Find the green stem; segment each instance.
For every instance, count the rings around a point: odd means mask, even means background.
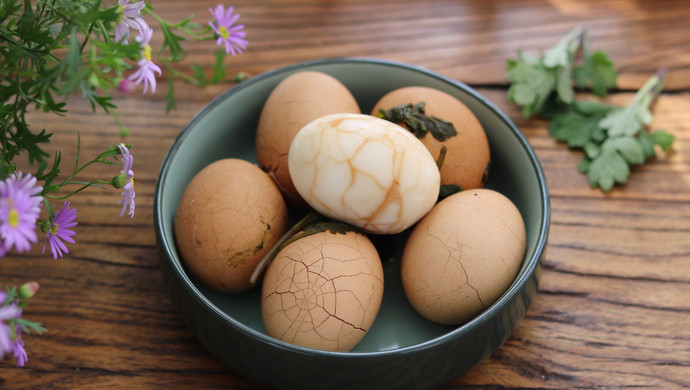
[[[43,195],[47,198],[55,200],[62,200],[70,197],[80,192],[85,189],[96,185],[97,184],[110,184],[110,181],[100,180],[94,180],[85,184],[81,187],[69,194],[62,196]],[[70,182],[59,185],[61,186],[71,184],[80,184],[76,182]]]
[[[264,270],[277,254],[280,250],[293,241],[295,241],[290,239],[298,232],[308,225],[321,219],[321,215],[315,211],[312,211],[304,217],[287,231],[276,243],[259,262],[255,268],[250,278],[250,285],[254,286],[262,274]]]
[[[214,36],[207,36],[208,32],[213,30],[207,26],[203,29],[199,35],[194,33],[190,29],[182,28],[182,22],[175,24],[169,22],[162,18],[152,10],[146,6],[142,11],[143,14],[147,14],[151,16],[158,22],[170,28],[174,28],[184,32],[188,36],[193,39],[197,41],[205,41],[214,39]]]
[[[183,72],[179,71],[172,66],[168,60],[167,62],[164,58],[157,57],[160,61],[165,67],[169,73],[171,78],[177,77],[197,87],[203,86],[199,80]]]
[[[660,68],[653,76],[649,78],[636,94],[634,100],[637,101],[640,106],[648,108],[661,92],[665,84],[667,76],[667,68]]]

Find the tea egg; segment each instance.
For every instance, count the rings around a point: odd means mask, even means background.
[[[437,201],[440,185],[440,174],[433,157],[419,140],[408,131],[393,123],[372,116],[359,114],[331,114],[314,120],[302,128],[293,139],[288,156],[289,171],[296,189],[305,201],[322,215],[351,224],[371,233],[386,234],[398,233],[414,224],[428,212]]]
[[[313,71],[301,71],[293,74],[284,79],[273,89],[264,105],[259,119],[255,142],[257,162],[259,166],[273,178],[289,202],[296,205],[304,205],[289,176],[287,156],[290,145],[296,133],[305,125],[311,121],[326,114],[337,113],[361,113],[359,106],[352,94],[339,80],[327,74]]]
[[[476,189],[458,192],[439,202],[413,229],[404,247],[401,265],[402,282],[405,294],[416,311],[430,320],[444,324],[459,324],[470,320],[493,304],[507,289],[516,277],[524,258],[526,234],[524,222],[518,209],[508,198],[498,192],[487,189]]]
[[[365,235],[351,231],[345,234],[337,234],[326,231],[301,238],[291,243],[281,250],[267,268],[262,284],[261,303],[262,318],[267,334],[283,341],[309,348],[332,351],[347,352],[360,342],[372,325],[378,313],[382,301],[384,280],[381,262],[375,247]]]
[[[431,153],[433,157],[437,159],[443,146],[447,148],[441,171],[441,185],[454,184],[465,190],[484,187],[490,159],[490,152],[488,140],[482,125],[470,109],[461,101],[447,93],[433,88],[418,86],[412,86],[393,90],[381,98],[372,110],[373,115],[381,109],[389,109],[400,105],[424,102],[426,116],[434,116],[451,123],[458,134],[449,137],[443,141],[439,141],[428,132],[421,140]]]
[[[288,223],[287,208],[279,190],[269,176],[255,165],[243,160],[230,158],[213,162],[195,175],[184,190],[175,214],[174,225],[175,240],[183,263],[189,271],[207,286],[223,292],[236,292],[250,289],[249,278],[258,262],[283,234],[287,231]]]

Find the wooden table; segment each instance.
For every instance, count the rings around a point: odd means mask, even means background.
[[[417,64],[469,84],[502,108],[524,132],[543,164],[551,194],[552,215],[548,249],[538,294],[513,335],[495,354],[463,376],[440,388],[690,388],[690,23],[690,8],[686,0],[652,1],[603,0],[598,2],[557,0],[483,1],[266,1],[244,0],[233,2],[247,31],[250,44],[247,52],[230,60],[231,72],[259,73],[296,62],[329,57],[371,57]],[[6,285],[35,280],[42,286],[24,316],[44,323],[49,333],[24,337],[29,357],[27,366],[17,370],[10,359],[0,362],[0,388],[202,388],[261,389],[214,358],[197,342],[179,318],[163,286],[153,226],[153,196],[158,172],[167,149],[193,115],[231,83],[200,90],[177,83],[178,110],[165,115],[166,74],[162,75],[156,95],[116,95],[120,116],[133,133],[126,141],[135,146],[136,217],[119,219],[119,191],[94,189],[71,198],[78,211],[77,245],[70,246],[70,256],[57,261],[40,254],[41,244],[23,256],[13,254],[0,261],[0,283]],[[623,105],[658,67],[666,66],[670,73],[665,91],[656,103],[654,128],[663,128],[676,136],[675,152],[633,170],[628,184],[605,194],[591,187],[575,167],[582,155],[551,139],[542,120],[522,120],[516,107],[506,99],[506,58],[515,58],[518,48],[530,52],[549,47],[576,25],[588,26],[593,47],[608,52],[620,73],[619,88],[608,100]],[[88,103],[76,96],[68,102],[68,116],[31,115],[33,129],[47,128],[55,132],[51,148],[61,149],[65,157],[75,155],[77,131],[81,133],[83,156],[93,156],[120,140],[114,119],[100,111],[93,113]],[[153,2],[161,16],[177,21],[194,11],[197,22],[205,24],[215,0],[170,0]],[[190,55],[179,68],[186,71],[191,63],[212,61],[213,44],[186,45]],[[86,179],[114,176],[113,167],[100,167],[86,172]]]

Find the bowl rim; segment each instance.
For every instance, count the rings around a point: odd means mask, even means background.
[[[493,103],[466,84],[426,68],[415,65],[395,61],[364,57],[336,57],[296,63],[264,72],[232,87],[212,100],[193,116],[176,138],[163,159],[157,180],[154,196],[154,226],[159,249],[164,257],[161,261],[169,263],[174,275],[196,302],[200,304],[205,311],[212,311],[226,323],[231,325],[248,337],[275,347],[318,357],[336,357],[348,359],[380,357],[429,349],[462,336],[497,315],[501,308],[516,296],[536,271],[546,247],[550,223],[550,198],[545,175],[536,154],[524,135],[506,114]],[[527,268],[520,273],[507,290],[488,308],[471,320],[442,335],[423,342],[407,346],[378,351],[337,352],[314,349],[291,344],[274,338],[252,328],[235,319],[220,309],[196,288],[179,262],[174,261],[169,248],[175,243],[166,237],[161,219],[162,211],[162,195],[167,177],[170,173],[170,165],[183,141],[189,136],[196,124],[225,99],[268,78],[281,74],[298,70],[302,68],[333,64],[369,64],[399,68],[423,74],[462,89],[486,107],[513,132],[527,155],[538,180],[542,218],[538,230],[537,243],[532,255],[527,261]]]

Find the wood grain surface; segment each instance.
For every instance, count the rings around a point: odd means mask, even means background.
[[[440,389],[549,388],[635,388],[668,389],[690,387],[690,22],[690,4],[685,0],[651,1],[606,0],[602,1],[530,0],[508,1],[262,1],[234,1],[250,40],[247,52],[230,60],[232,72],[255,74],[297,62],[330,57],[371,57],[410,63],[436,71],[473,86],[508,114],[525,134],[544,167],[551,195],[552,217],[548,248],[539,290],[525,318],[505,344],[486,361]],[[185,124],[209,101],[233,85],[227,84],[201,90],[177,83],[178,109],[166,116],[164,96],[167,74],[162,75],[156,95],[116,95],[119,114],[133,133],[126,141],[134,146],[137,213],[133,219],[119,217],[119,191],[90,190],[71,198],[78,211],[77,243],[66,258],[56,261],[40,253],[41,245],[23,256],[12,254],[0,261],[0,281],[3,285],[39,281],[41,289],[24,314],[49,328],[45,335],[24,337],[29,358],[26,368],[15,368],[12,360],[0,361],[0,389],[197,388],[262,389],[211,356],[184,326],[163,287],[153,225],[153,199],[155,183],[164,155]],[[628,183],[606,194],[592,188],[576,168],[582,154],[550,139],[544,121],[522,119],[517,108],[507,101],[506,58],[515,58],[518,48],[530,52],[549,47],[573,27],[588,26],[593,47],[607,51],[619,71],[619,88],[608,100],[622,105],[630,101],[634,91],[659,67],[669,68],[667,87],[654,106],[655,126],[676,135],[675,151],[633,170]],[[36,113],[29,118],[34,129],[45,127],[55,132],[51,148],[71,157],[76,151],[76,133],[81,133],[83,156],[94,156],[119,139],[117,126],[109,115],[92,111],[89,104],[76,95],[68,103],[69,114],[63,118]],[[174,21],[196,12],[195,22],[205,23],[216,0],[153,0],[158,13]],[[190,56],[179,67],[186,72],[193,62],[212,62],[214,44],[185,44]],[[87,171],[85,179],[112,177],[112,166]]]

